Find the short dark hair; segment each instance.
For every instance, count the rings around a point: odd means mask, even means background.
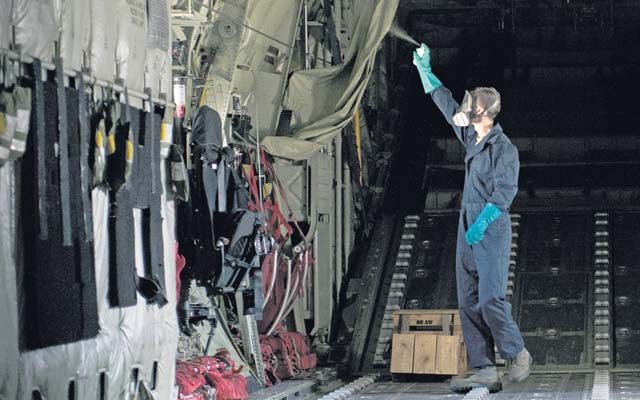
[[[478,104],[485,109],[485,115],[491,119],[495,119],[501,109],[501,100],[499,92],[495,88],[491,87],[478,87],[473,89],[471,93],[475,99]]]

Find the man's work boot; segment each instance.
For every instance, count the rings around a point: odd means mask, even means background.
[[[530,354],[525,347],[511,362],[511,367],[509,373],[509,380],[513,383],[521,382],[529,376],[531,370],[532,358]]]
[[[502,382],[495,366],[488,366],[478,370],[471,376],[464,378],[453,378],[450,383],[450,389],[455,392],[464,394],[476,388],[487,388],[492,393],[502,390]]]

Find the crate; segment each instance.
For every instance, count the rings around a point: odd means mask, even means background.
[[[457,310],[399,310],[394,313],[393,318],[394,331],[392,340],[391,373],[425,374],[438,375],[464,375],[467,369],[466,360],[466,350],[463,340]]]

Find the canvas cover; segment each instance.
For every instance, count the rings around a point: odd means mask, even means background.
[[[362,0],[357,3],[363,3],[353,34],[350,45],[345,55],[344,63],[333,67],[298,71],[291,75],[283,103],[283,107],[293,111],[292,124],[293,134],[289,137],[271,136],[264,139],[263,143],[268,152],[274,155],[296,160],[308,158],[326,144],[350,122],[363,95],[372,71],[378,47],[390,28],[400,0]],[[278,2],[265,2],[264,7],[277,7]]]

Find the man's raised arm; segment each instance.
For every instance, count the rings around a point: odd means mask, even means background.
[[[430,94],[434,102],[444,116],[446,120],[452,127],[459,140],[464,144],[466,137],[466,128],[458,126],[454,124],[453,117],[456,113],[459,107],[458,103],[454,100],[450,92],[435,75],[432,70],[430,63],[430,50],[424,43],[422,46],[413,52],[413,62],[418,71],[426,94]]]

